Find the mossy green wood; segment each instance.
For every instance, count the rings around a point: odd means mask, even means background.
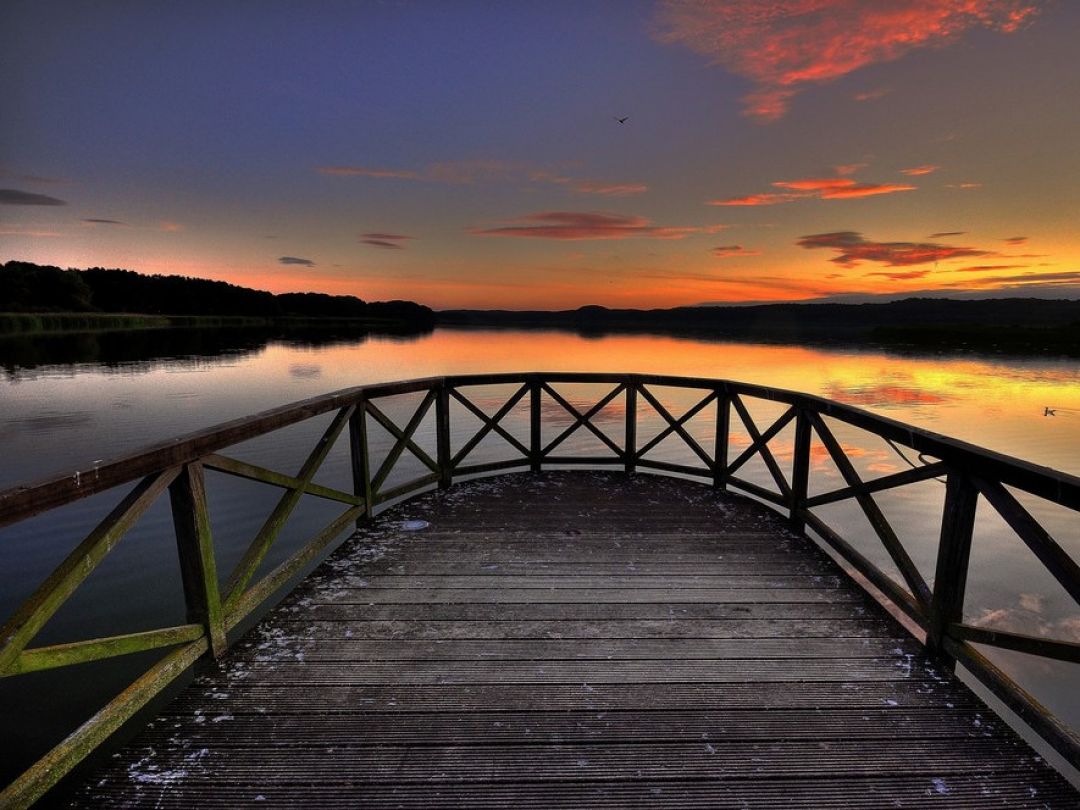
[[[356,406],[351,404],[338,412],[302,466],[298,477],[303,485],[288,490],[279,501],[232,573],[224,590],[227,595],[225,602],[225,611],[232,613],[246,586],[303,495],[304,489],[318,470],[337,438],[348,422]]]
[[[27,808],[39,799],[74,767],[148,703],[152,698],[186,671],[209,648],[206,639],[201,638],[167,654],[159,661],[0,793],[0,807],[15,809]]]
[[[19,608],[0,631],[0,676],[11,673],[11,668],[21,652],[45,624],[120,540],[128,530],[165,490],[180,471],[175,467],[146,477],[117,505]]]
[[[399,428],[379,409],[370,401],[365,402],[366,411],[397,440],[372,480],[372,490],[377,493],[380,489],[404,451],[407,447],[426,466],[438,475],[439,470],[438,465],[426,452],[412,441],[413,436],[435,400],[435,390],[430,390],[417,407],[404,430]]]
[[[218,659],[224,655],[227,646],[217,570],[205,489],[203,466],[196,462],[187,465],[170,486],[170,491],[174,528],[188,621],[205,625],[213,656]]]
[[[133,633],[109,637],[34,648],[24,649],[15,661],[9,674],[15,675],[56,668],[108,658],[121,656],[198,640],[204,636],[206,630],[202,624],[188,624],[174,627]]]
[[[237,477],[269,484],[284,489],[302,489],[304,493],[329,500],[352,505],[361,505],[364,496],[348,493],[310,481],[306,482],[299,478],[218,454],[211,454],[203,459],[203,467]]]

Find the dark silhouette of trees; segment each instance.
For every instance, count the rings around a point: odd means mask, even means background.
[[[273,319],[287,317],[318,319],[364,319],[398,321],[429,328],[434,322],[434,313],[427,307],[408,301],[366,302],[357,297],[314,293],[289,293],[276,295],[219,281],[179,276],[147,275],[128,270],[95,267],[83,270],[36,265],[28,262],[10,261],[0,267],[0,312],[95,312],[161,315],[241,316]]]
[[[27,262],[11,261],[0,267],[0,310],[24,312],[54,312],[59,311],[82,312],[92,310],[91,300],[93,293],[77,270],[64,270],[55,266],[42,266]]]

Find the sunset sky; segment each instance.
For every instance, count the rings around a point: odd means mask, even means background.
[[[989,290],[1080,298],[1080,73],[1077,57],[1080,3],[1073,0],[613,0],[609,2],[69,2],[5,0],[0,15],[0,258],[76,267],[101,266],[219,279],[276,292],[306,290],[416,300],[436,308],[665,307],[709,301],[800,300],[846,293]]]

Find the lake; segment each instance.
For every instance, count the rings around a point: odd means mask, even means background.
[[[154,442],[325,392],[367,383],[458,373],[510,371],[617,371],[725,378],[816,394],[1058,470],[1080,475],[1080,363],[1072,360],[964,355],[908,355],[871,348],[751,344],[641,335],[588,337],[563,332],[440,330],[424,336],[306,336],[289,338],[253,333],[117,333],[0,340],[0,488],[87,467]],[[184,621],[166,498],[147,515],[46,627],[35,643],[54,643]],[[1000,519],[980,507],[965,614],[969,623],[1080,642],[1080,612]],[[6,781],[109,696],[135,662],[102,662],[0,681],[0,712],[7,720],[0,745],[0,783]],[[9,615],[117,499],[111,492],[0,530],[0,614]],[[932,578],[944,486],[932,480],[877,498],[926,578]],[[273,503],[273,493],[256,492],[248,482],[229,480],[211,488],[210,504],[220,572],[236,559]],[[1075,729],[1080,727],[1076,665],[1038,662],[1019,654],[996,652],[991,657]],[[288,429],[271,441],[245,443],[237,454],[286,471],[298,467],[323,422]],[[863,478],[899,471],[919,461],[855,430],[837,435]],[[824,507],[822,515],[883,569],[889,560],[855,506]],[[1024,501],[1074,558],[1080,558],[1080,527],[1073,512]],[[269,563],[282,559],[320,515],[300,511]],[[814,455],[810,493],[835,486],[835,476],[821,453]],[[567,397],[586,407],[603,395],[602,387],[581,386]],[[343,458],[330,458],[325,475],[344,480],[349,471]],[[491,413],[506,397],[494,390],[476,400]],[[689,463],[689,451],[674,445],[663,458]],[[670,394],[676,416],[697,402]],[[751,410],[764,427],[770,414],[766,403]],[[710,427],[689,425],[704,442]],[[750,442],[736,429],[732,446]],[[387,449],[389,434],[372,440]],[[791,452],[779,443],[778,461]]]

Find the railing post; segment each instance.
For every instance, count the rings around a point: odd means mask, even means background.
[[[804,509],[807,497],[810,465],[811,427],[809,416],[803,406],[797,408],[793,457],[789,522],[792,530],[801,533],[805,528],[805,522],[801,515]]]
[[[438,485],[441,490],[449,487],[452,481],[452,463],[450,433],[449,389],[445,380],[440,383],[437,393],[436,404],[436,426],[437,462],[439,469],[439,478]]]
[[[637,444],[636,433],[637,415],[637,396],[638,392],[636,379],[631,378],[626,381],[625,394],[626,398],[625,405],[625,428],[624,435],[625,473],[633,473],[636,469]]]
[[[720,489],[726,489],[729,446],[730,414],[730,398],[725,388],[716,392],[717,411],[714,450],[713,486]]]
[[[201,624],[205,627],[212,657],[219,660],[227,650],[226,634],[210,525],[206,502],[205,485],[202,464],[195,462],[186,465],[169,487],[171,507],[177,545],[188,622]]]
[[[530,391],[530,468],[532,472],[539,472],[541,468],[542,441],[541,432],[541,384],[539,379],[534,378],[529,381]]]
[[[356,408],[349,421],[349,440],[354,494],[364,499],[364,510],[356,521],[357,528],[373,517],[373,500],[370,455],[366,425],[366,400],[362,397],[357,403]]]
[[[964,601],[970,554],[979,491],[964,473],[951,468],[947,477],[944,507],[932,598],[928,613],[927,636],[927,648],[951,671],[955,666],[955,659],[945,651],[944,644],[950,624],[962,621]]]

